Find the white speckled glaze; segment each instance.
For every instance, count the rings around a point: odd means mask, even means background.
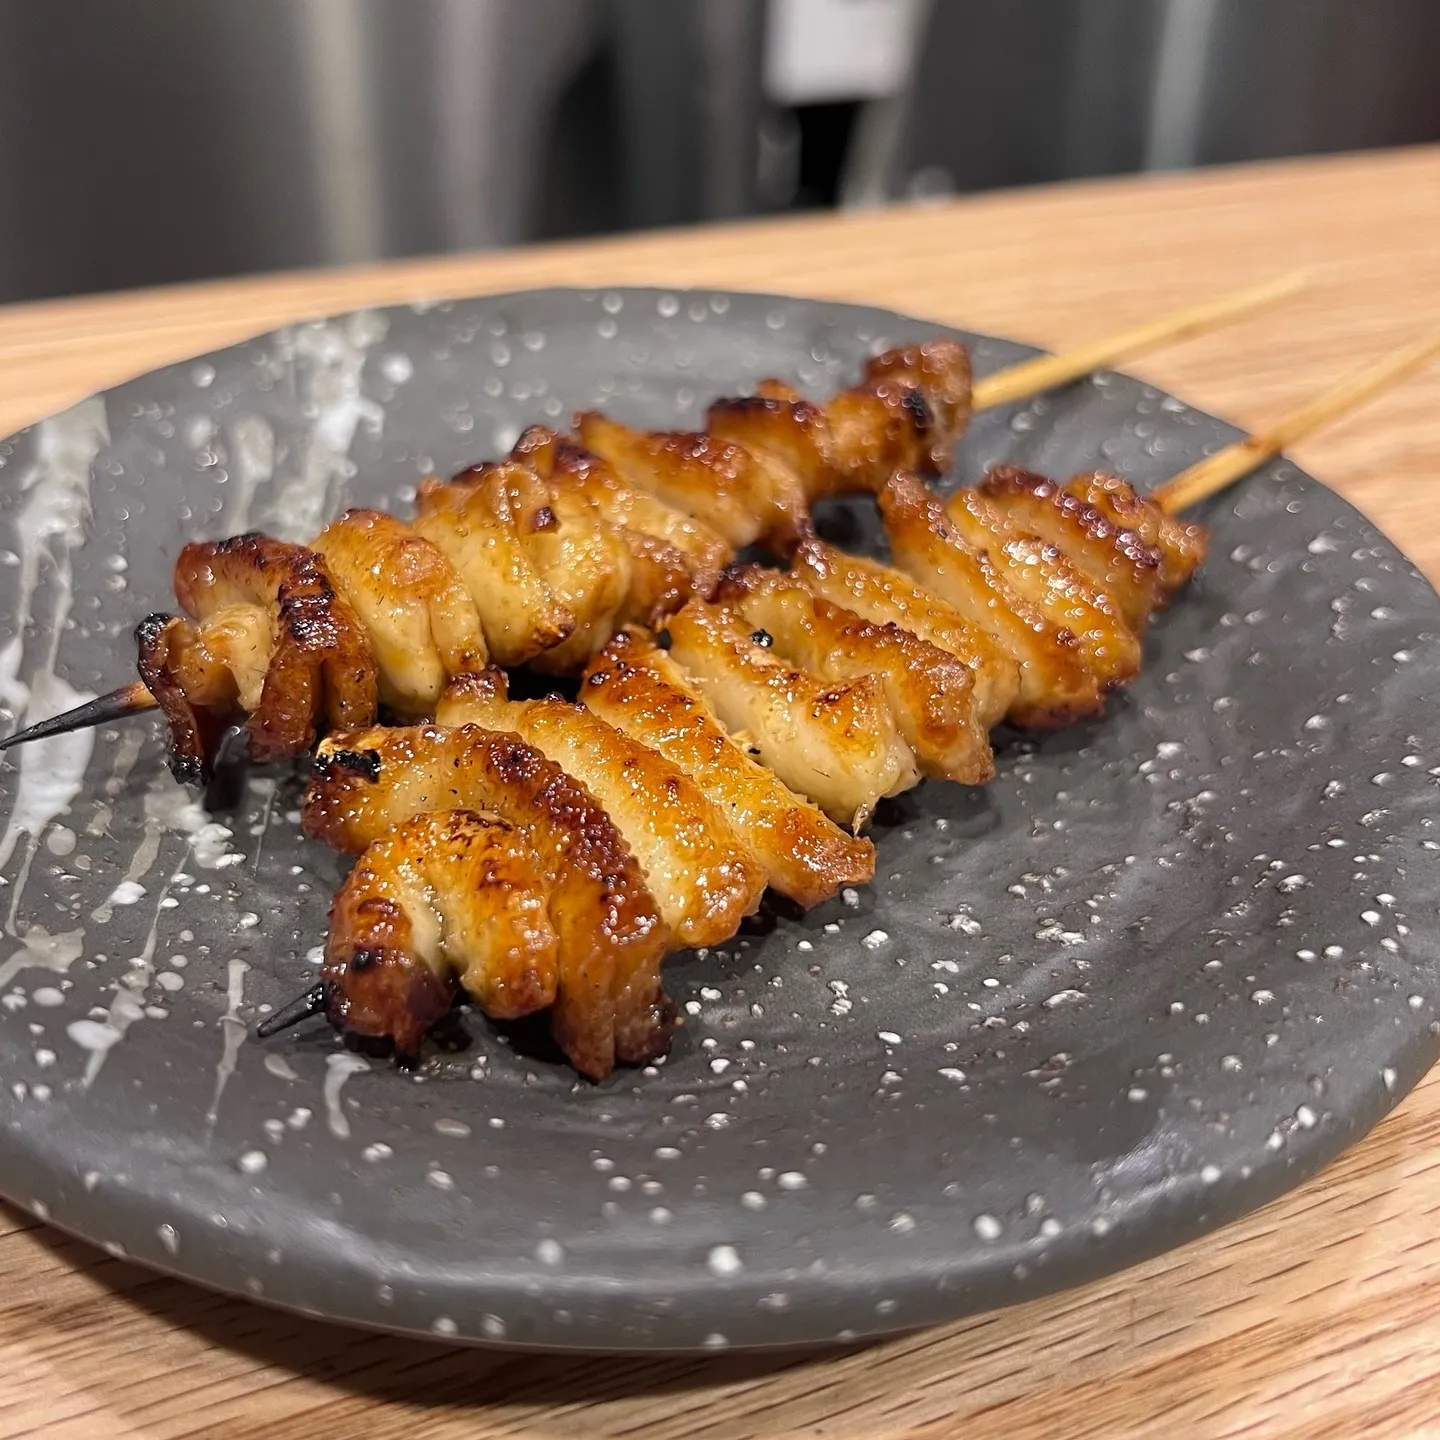
[[[1440,606],[1428,585],[1354,510],[1282,461],[1209,506],[1214,552],[1190,591],[1152,627],[1145,673],[1101,721],[1040,742],[1003,741],[995,784],[978,791],[928,784],[879,815],[877,882],[804,917],[769,909],[726,947],[673,960],[666,983],[687,1019],[666,1062],[584,1086],[523,1028],[503,1033],[471,1016],[469,1050],[432,1057],[414,1078],[346,1053],[320,1024],[257,1043],[252,1025],[312,978],[340,859],[298,836],[299,772],[259,776],[234,812],[210,818],[168,780],[154,719],[1,762],[0,1191],[57,1224],[152,1266],[309,1313],[451,1340],[538,1347],[687,1350],[849,1341],[1024,1298],[1122,1266],[1254,1207],[1313,1171],[1398,1102],[1437,1054],[1439,839],[1432,817],[1440,757],[1429,713]],[[489,457],[525,424],[596,404],[649,425],[695,424],[709,399],[775,374],[823,394],[877,346],[944,328],[863,308],[743,295],[549,291],[349,316],[284,332],[138,379],[0,445],[0,688],[5,726],[129,678],[133,621],[169,603],[169,566],[181,542],[257,523],[300,539],[347,503],[406,511],[416,480]],[[1234,437],[1232,429],[1126,378],[1103,376],[1018,410],[981,416],[959,450],[953,480],[1007,457],[1053,473],[1102,464],[1147,485]],[[844,502],[825,517],[830,536],[864,549],[879,543],[867,505]],[[982,373],[1026,353],[1015,344],[977,341]]]

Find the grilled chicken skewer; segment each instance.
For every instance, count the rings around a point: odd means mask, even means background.
[[[873,846],[838,829],[720,734],[691,777],[663,749],[653,749],[587,708],[553,700],[510,702],[498,672],[457,681],[439,707],[447,725],[359,730],[322,741],[302,813],[306,834],[360,857],[335,899],[319,990],[267,1023],[267,1034],[322,1007],[336,1028],[371,1038],[388,1038],[402,1057],[411,1057],[462,986],[487,1014],[503,1020],[549,1008],[556,1040],[580,1074],[601,1079],[616,1062],[639,1063],[663,1052],[672,1022],[657,973],[669,947],[720,943],[757,905],[767,882],[810,905],[873,875]],[[683,686],[648,672],[638,709],[652,719],[696,703]],[[707,719],[698,704],[693,724],[669,727],[681,747],[706,744]]]
[[[336,902],[322,984],[268,1023],[271,1030],[323,1007],[340,1026],[390,1038],[407,1054],[461,983],[490,1014],[505,1016],[548,1004],[565,963],[564,946],[532,921],[540,902],[505,869],[517,842],[464,807],[482,798],[519,822],[525,798],[473,787],[452,736],[474,736],[482,758],[517,737],[477,730],[472,722],[524,734],[598,796],[634,855],[661,922],[677,943],[712,943],[754,905],[764,881],[809,904],[870,876],[874,852],[827,821],[783,783],[786,774],[839,809],[863,811],[887,772],[856,761],[907,749],[912,769],[965,780],[978,755],[970,726],[1020,705],[1027,682],[1043,705],[1046,667],[1064,653],[1098,693],[1116,679],[1114,656],[1202,558],[1205,537],[1111,477],[1079,476],[1063,487],[1009,466],[943,504],[911,476],[893,475],[879,497],[900,569],[854,558],[812,539],[799,547],[791,575],[742,566],[724,574],[714,602],[691,601],[672,621],[669,653],[634,630],[618,636],[588,665],[580,707],[553,701],[510,703],[497,673],[468,677],[451,686],[439,705],[440,719],[458,730],[378,731],[326,741],[306,809],[306,831],[349,849],[371,842]],[[825,721],[854,713],[855,697],[803,689],[806,679],[844,681],[867,680],[866,701],[883,693],[892,726],[870,724],[863,735]],[[597,1027],[557,1016],[557,1035],[580,1071],[598,1077],[623,1047],[575,1043]],[[1027,601],[998,568],[973,563],[1020,534],[1036,541],[1024,553]],[[650,997],[651,1040],[630,1045],[641,1056],[665,1044],[657,977]],[[1085,642],[1064,626],[1079,604],[1105,620]],[[727,733],[710,701],[758,733]],[[417,766],[416,743],[444,758]],[[402,759],[385,767],[381,745]],[[449,872],[435,851],[457,855]],[[983,551],[966,542],[978,525]],[[439,877],[463,874],[457,890]]]
[[[480,631],[495,661],[515,665],[558,646],[550,668],[577,667],[610,630],[648,605],[654,617],[692,593],[705,595],[729,547],[762,539],[786,548],[805,533],[806,501],[835,490],[877,488],[891,467],[942,468],[972,404],[968,357],[950,341],[893,350],[871,361],[860,384],[818,407],[778,381],[763,381],[754,397],[713,406],[714,437],[636,437],[622,428],[610,435],[621,451],[650,451],[640,490],[628,488],[546,432],[529,432],[511,457],[523,468],[485,467],[467,474],[463,492],[427,485],[411,535],[400,523],[375,511],[350,512],[313,544],[320,561],[291,552],[279,574],[260,537],[238,537],[223,547],[190,547],[177,567],[177,593],[187,591],[205,614],[150,616],[139,628],[142,680],[0,740],[0,748],[162,707],[170,724],[176,774],[202,780],[221,736],[242,720],[257,757],[308,747],[324,721],[352,711],[369,690],[402,719],[426,715],[445,678],[474,668]],[[1158,345],[1232,320],[1303,288],[1299,273],[1196,306],[1067,353],[1027,362],[982,381],[975,407],[1008,403]],[[357,628],[373,647],[372,668],[352,667],[344,696],[330,696],[329,646],[354,654]],[[309,591],[311,617],[299,621],[282,602],[296,584]],[[287,655],[285,683],[266,684],[270,649]],[[524,471],[566,481],[548,504]],[[224,605],[198,596],[206,579],[231,595]],[[596,612],[587,620],[566,609],[572,598]],[[589,417],[602,447],[604,421]]]

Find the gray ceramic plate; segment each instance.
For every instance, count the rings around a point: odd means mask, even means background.
[[[1430,814],[1440,762],[1428,717],[1438,604],[1428,584],[1350,506],[1282,462],[1212,506],[1213,558],[1148,640],[1146,673],[1100,723],[1002,750],[996,783],[980,791],[927,784],[881,818],[876,884],[803,918],[771,917],[721,952],[676,958],[667,984],[689,1016],[665,1065],[586,1086],[521,1035],[474,1023],[474,1046],[411,1077],[343,1053],[322,1026],[257,1043],[249,1026],[307,982],[341,863],[297,833],[297,776],[260,777],[221,828],[171,784],[153,720],[31,748],[3,769],[0,1190],[40,1216],[142,1263],[289,1308],[385,1328],[523,1346],[676,1349],[850,1340],[1017,1300],[1118,1268],[1219,1224],[1292,1186],[1373,1125],[1436,1055],[1438,870]],[[848,380],[867,351],[943,328],[874,310],[769,297],[639,291],[533,293],[346,317],[280,333],[121,386],[0,446],[1,699],[39,716],[128,677],[132,621],[167,602],[170,560],[182,540],[260,526],[298,540],[345,502],[405,506],[416,477],[497,454],[525,423],[600,404],[636,423],[693,424],[709,398],[777,373],[820,395]],[[1060,474],[1100,464],[1149,484],[1234,437],[1232,429],[1125,377],[1101,376],[1018,412],[982,416],[960,449],[956,479],[1005,457]],[[874,543],[874,522],[859,504],[828,520],[853,545]],[[1020,358],[1022,346],[978,339],[981,372]]]

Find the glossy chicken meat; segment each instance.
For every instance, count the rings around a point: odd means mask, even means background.
[[[581,1074],[597,1079],[619,1062],[641,1063],[664,1050],[672,1023],[658,974],[671,934],[624,839],[593,796],[545,756],[515,736],[471,726],[355,730],[326,738],[317,755],[301,819],[306,834],[348,854],[364,854],[370,888],[333,912],[328,956],[349,957],[344,966],[326,959],[331,1021],[357,1028],[360,1013],[367,1015],[365,1034],[404,1041],[415,1027],[402,1000],[408,988],[397,978],[382,989],[397,1000],[389,1010],[351,999],[351,981],[369,995],[368,965],[353,966],[354,954],[375,948],[371,924],[377,912],[389,916],[401,893],[409,896],[389,969],[419,976],[439,969],[448,975],[477,963],[489,974],[490,961],[458,944],[458,925],[474,936],[495,925],[502,935],[515,931],[516,889],[497,868],[495,883],[445,896],[412,878],[431,872],[415,858],[417,841],[376,852],[373,847],[419,816],[468,812],[505,822],[528,846],[533,859],[525,885],[543,885],[548,919],[557,941],[551,1026],[562,1051]],[[504,982],[511,1004],[525,991],[539,1009],[550,1003],[529,979]],[[469,821],[450,821],[467,846],[480,843]],[[449,951],[436,950],[447,935],[452,941]],[[485,841],[487,853],[501,842]]]
[[[636,858],[665,921],[679,942],[692,946],[716,945],[733,935],[741,920],[758,906],[766,881],[765,871],[726,816],[709,801],[685,771],[663,755],[618,730],[593,712],[556,698],[528,701],[507,700],[503,674],[493,672],[457,679],[440,702],[436,721],[443,726],[475,724],[516,734],[578,780],[603,807]]]
[[[310,749],[325,730],[366,723],[376,714],[377,680],[372,652],[360,620],[336,586],[322,559],[312,551],[250,532],[221,542],[189,544],[182,549],[174,573],[175,593],[188,618],[157,613],[136,627],[140,677],[167,719],[171,768],[179,779],[192,782],[202,777],[226,726],[244,718],[251,756],[262,762],[283,759]]]
[[[727,732],[693,678],[647,636],[631,630],[614,638],[588,665],[581,691],[584,707],[678,766],[731,824],[757,858],[769,885],[804,906],[813,906],[835,895],[842,886],[866,883],[874,874],[874,847],[869,841],[845,832],[757,760],[753,747]]]

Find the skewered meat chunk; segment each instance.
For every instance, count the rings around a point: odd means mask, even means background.
[[[538,566],[530,545],[536,535],[557,526],[547,487],[533,471],[520,464],[501,464],[465,471],[451,483],[429,478],[419,485],[413,529],[445,554],[477,607],[489,651],[499,665],[520,665],[561,642],[576,629],[576,617],[558,601]]]
[[[1017,531],[988,497],[967,486],[952,493],[945,505],[946,518],[956,534],[977,551],[984,551],[1014,590],[1059,627],[1075,635],[1081,655],[1105,693],[1129,682],[1139,671],[1141,652],[1138,639],[1125,623],[1111,597],[1091,583],[1061,550],[1024,531]]]
[[[766,874],[737,831],[678,765],[584,708],[555,698],[525,702],[507,700],[503,674],[493,672],[460,678],[449,686],[435,717],[441,726],[474,724],[519,735],[583,785],[603,807],[638,860],[664,920],[678,940],[689,946],[715,945],[732,936],[742,919],[757,907],[766,884]]]
[[[763,540],[783,549],[808,530],[809,523],[804,494],[799,484],[760,462],[745,449],[702,432],[644,432],[631,429],[599,412],[577,414],[574,421],[582,446],[603,459],[626,483],[700,519],[737,549]]]
[[[479,613],[451,564],[436,547],[396,518],[379,511],[356,509],[344,513],[321,533],[312,546],[325,562],[339,590],[357,614],[367,634],[377,670],[379,699],[404,720],[429,717],[449,677],[482,669],[488,660]]]
[[[897,468],[935,475],[948,468],[953,444],[969,422],[971,375],[968,353],[959,343],[943,340],[891,349],[867,361],[861,381],[820,404],[805,400],[791,387],[777,380],[762,381],[754,396],[720,399],[707,412],[708,433],[741,446],[768,471],[775,487],[797,487],[808,502],[835,493],[877,490]]]
[[[745,621],[773,639],[774,654],[832,685],[873,676],[879,680],[892,715],[923,774],[967,784],[985,784],[995,773],[987,731],[976,717],[973,673],[963,661],[894,623],[877,624],[814,593],[796,577],[751,564],[728,572],[716,597],[738,609]]]
[[[426,1033],[449,1009],[461,986],[492,1019],[516,1019],[553,1004],[560,974],[560,942],[549,916],[551,884],[524,834],[507,823],[463,809],[414,815],[365,848],[335,897],[322,975],[328,1016],[337,1029],[362,1036],[391,1039],[399,1057],[413,1060]]]
[[[338,592],[322,559],[313,551],[251,532],[221,542],[186,544],[175,563],[175,595],[190,618],[152,615],[137,628],[140,676],[165,714],[169,727],[171,768],[180,780],[194,781],[206,774],[223,728],[245,713],[251,755],[263,764],[309,750],[322,730],[370,724],[376,715],[377,683],[373,660],[358,616]]]
[[[732,736],[745,738],[754,755],[791,789],[809,798],[832,819],[862,829],[879,800],[912,787],[919,780],[916,759],[888,705],[883,682],[872,674],[831,684],[784,662],[774,653],[772,637],[749,626],[735,606],[691,602],[668,621],[672,658],[693,681]]]
[[[869,841],[845,833],[778,779],[727,734],[696,685],[667,653],[639,632],[628,631],[614,638],[589,664],[580,696],[585,706],[623,732],[666,757],[691,777],[700,791],[725,815],[764,865],[767,881],[778,891],[808,908],[834,896],[842,886],[866,883],[874,874],[874,850]]]
[[[1161,556],[1159,582],[1162,592],[1168,595],[1184,585],[1204,558],[1208,545],[1208,534],[1203,526],[1170,516],[1122,479],[1102,472],[1076,475],[1064,487],[1066,492],[1094,507],[1113,523],[1133,531],[1142,543],[1154,547]]]
[[[1057,728],[1102,711],[1103,703],[1095,674],[1086,663],[1077,637],[1016,591],[985,550],[973,549],[952,525],[941,502],[914,477],[900,472],[881,491],[878,504],[897,565],[961,613],[966,620],[990,634],[1019,667],[1019,692],[1009,717],[1018,724],[1035,728]]]
[[[694,593],[707,598],[722,569],[733,559],[733,549],[723,536],[704,521],[670,505],[645,490],[624,483],[604,460],[543,426],[527,428],[511,451],[511,458],[534,469],[550,486],[553,493],[573,493],[591,503],[605,520],[630,537],[640,537],[680,553]]]
[[[962,660],[972,670],[976,719],[988,730],[1003,720],[1016,700],[1019,688],[1019,667],[990,634],[971,623],[932,592],[891,566],[846,553],[814,537],[801,543],[792,558],[792,571],[811,591],[880,625],[893,624]]]
[[[559,941],[559,975],[551,1021],[556,1040],[578,1072],[596,1079],[608,1074],[616,1062],[641,1063],[663,1052],[672,1024],[658,972],[671,937],[637,863],[613,823],[589,793],[533,747],[515,737],[471,726],[448,729],[421,727],[388,729],[379,727],[331,736],[320,745],[301,820],[306,834],[346,853],[358,853],[413,816],[462,809],[500,817],[522,834],[536,855],[536,874],[550,876],[549,917]]]
[[[1051,480],[1014,464],[992,468],[977,489],[1017,530],[1030,532],[1057,549],[1117,606],[1125,624],[1133,631],[1141,634],[1159,598],[1161,554],[1155,547],[1142,541],[1135,531],[1118,525],[1098,508]]]

